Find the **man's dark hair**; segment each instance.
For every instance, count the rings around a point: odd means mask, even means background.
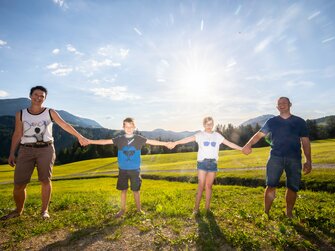
[[[46,96],[47,94],[47,89],[45,87],[41,86],[34,86],[36,87],[32,87],[30,91],[30,97],[32,95],[35,90],[40,90],[44,92],[45,92]]]
[[[281,96],[283,97],[281,97],[277,100],[282,99],[286,99],[290,105],[291,103],[291,102],[289,98],[287,97]]]

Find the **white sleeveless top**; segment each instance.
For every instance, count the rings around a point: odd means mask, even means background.
[[[48,142],[53,141],[52,130],[53,121],[52,121],[49,108],[45,108],[41,113],[36,115],[32,114],[26,109],[21,110],[21,120],[23,124],[23,135],[21,138],[21,144],[41,142]]]

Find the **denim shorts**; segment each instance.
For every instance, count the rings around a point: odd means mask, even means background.
[[[131,190],[134,191],[139,191],[141,186],[142,180],[140,174],[140,170],[127,170],[119,169],[119,173],[117,183],[117,189],[120,190],[127,190],[129,187],[128,181],[130,180]]]
[[[290,189],[295,192],[299,190],[301,178],[301,171],[302,167],[301,160],[297,159],[282,157],[274,156],[270,156],[267,163],[266,170],[266,185],[270,187],[277,187],[279,184],[280,178],[284,170],[286,174],[286,187]]]
[[[202,170],[208,172],[216,172],[218,171],[217,167],[217,163],[216,159],[205,159],[202,161],[198,161],[197,164],[197,168],[198,170]]]

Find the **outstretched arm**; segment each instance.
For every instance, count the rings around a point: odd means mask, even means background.
[[[301,140],[303,150],[305,157],[305,162],[303,166],[303,170],[305,174],[307,174],[311,172],[312,168],[311,152],[311,148],[310,141],[308,137],[302,137]]]
[[[185,144],[196,141],[196,138],[194,134],[193,136],[187,137],[171,143],[170,148],[171,149],[175,147],[177,145],[181,144]]]
[[[57,112],[51,109],[50,111],[52,118],[61,128],[77,138],[80,144],[85,146],[86,144],[87,146],[88,142],[86,138],[84,137],[78,132],[69,124],[62,119]]]
[[[95,140],[87,139],[88,143],[89,144],[104,145],[110,144],[114,144],[113,140],[111,139],[105,139]]]
[[[252,151],[252,146],[257,143],[260,139],[264,137],[266,134],[260,131],[258,131],[245,145],[242,150],[243,153],[247,155],[251,153]]]
[[[146,144],[158,146],[163,146],[167,147],[169,142],[164,142],[156,140],[147,139]]]
[[[238,150],[240,150],[241,152],[242,148],[242,147],[239,146],[234,143],[229,141],[225,139],[224,139],[222,143],[233,149]]]

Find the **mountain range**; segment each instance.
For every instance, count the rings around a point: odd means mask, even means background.
[[[15,113],[19,110],[26,108],[30,106],[30,99],[26,98],[17,98],[15,99],[0,99],[0,117],[5,116],[15,116]],[[159,138],[164,141],[169,140],[176,140],[193,135],[193,134],[197,132],[191,131],[176,132],[162,129],[156,129],[152,131],[139,131],[142,135],[148,138],[155,139]],[[64,120],[72,125],[78,127],[95,129],[94,128],[100,129],[111,130],[102,127],[99,123],[91,119],[78,117],[66,111],[60,110],[56,110],[59,114]],[[270,118],[276,116],[271,114],[263,115],[250,119],[240,124],[242,126],[250,125],[254,127],[257,124],[261,126]],[[324,124],[327,118],[335,116],[329,116],[321,118],[315,119],[317,124]],[[0,122],[3,122],[8,120],[1,119]]]
[[[31,103],[29,98],[17,98],[15,99],[0,99],[0,116],[15,116],[15,113],[20,110],[24,109],[30,106]],[[67,122],[74,126],[82,127],[87,128],[103,128],[100,124],[93,120],[76,116],[68,112],[61,110],[56,110],[63,119]]]

